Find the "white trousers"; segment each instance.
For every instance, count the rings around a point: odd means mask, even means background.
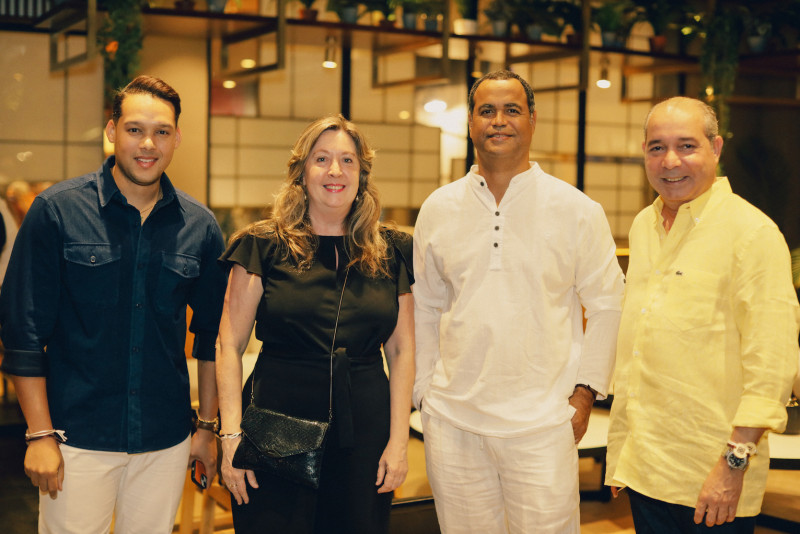
[[[136,454],[89,450],[60,445],[64,461],[65,474],[62,489],[54,499],[48,494],[40,495],[39,510],[39,534],[108,534],[114,516],[115,534],[164,534],[172,532],[184,485],[190,451],[190,437],[182,442],[165,450]]]
[[[440,526],[443,534],[577,534],[580,530],[578,470],[578,457],[570,421],[555,428],[520,437],[504,438],[482,436],[459,429],[442,420],[422,413],[427,470]]]

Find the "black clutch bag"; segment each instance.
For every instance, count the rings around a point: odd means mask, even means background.
[[[307,485],[316,489],[319,485],[326,433],[329,427],[329,422],[304,419],[263,408],[258,407],[251,403],[246,409],[240,425],[244,436],[235,453],[231,464],[236,468],[265,471],[292,481]]]
[[[324,449],[325,436],[332,420],[333,364],[335,341],[342,301],[349,271],[349,266],[345,273],[333,334],[330,353],[329,415],[328,422],[305,419],[258,407],[254,404],[254,389],[251,389],[251,402],[245,410],[240,425],[243,435],[232,460],[232,466],[239,469],[247,469],[267,472],[294,482],[310,486],[315,489],[319,487]]]

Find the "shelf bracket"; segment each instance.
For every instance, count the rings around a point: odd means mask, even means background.
[[[286,43],[287,39],[285,6],[286,0],[277,0],[277,17],[262,26],[225,35],[221,39],[220,58],[221,76],[226,78],[252,76],[258,74],[271,71],[284,69],[286,62]],[[229,46],[231,45],[258,38],[271,33],[275,33],[276,57],[274,62],[255,66],[247,69],[234,70],[228,68]]]
[[[438,82],[449,79],[450,73],[449,48],[450,41],[450,14],[448,8],[443,15],[441,36],[429,37],[424,36],[418,40],[397,45],[383,46],[379,45],[379,37],[377,33],[373,36],[372,47],[372,89],[387,88],[408,85],[415,85]],[[426,76],[416,76],[409,78],[382,82],[380,65],[381,59],[400,53],[414,52],[419,49],[440,44],[442,48],[439,72]]]
[[[65,4],[54,9],[45,14],[35,22],[35,27],[46,29],[49,33],[49,66],[50,72],[63,71],[74,65],[92,60],[97,54],[97,0],[87,0],[84,11],[84,4]],[[85,52],[59,59],[59,44],[64,34],[81,24],[85,24]]]

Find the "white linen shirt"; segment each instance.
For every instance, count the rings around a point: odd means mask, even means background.
[[[468,431],[487,436],[512,437],[555,426],[569,420],[575,411],[567,404],[576,384],[587,384],[605,397],[612,370],[624,279],[615,255],[615,245],[601,206],[570,185],[547,174],[533,161],[530,169],[514,177],[499,205],[474,166],[464,178],[438,189],[423,204],[416,223],[414,241],[416,352],[417,371],[413,399],[418,409],[424,396],[423,411]],[[584,334],[582,306],[586,309],[587,323]]]

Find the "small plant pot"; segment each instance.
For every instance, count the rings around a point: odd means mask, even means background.
[[[504,20],[493,20],[491,22],[492,34],[497,37],[505,37],[508,33],[508,21]]]
[[[747,37],[748,47],[752,53],[759,54],[765,52],[767,45],[768,40],[766,35],[751,35]]]
[[[220,13],[224,12],[227,4],[227,0],[207,0],[207,8],[209,12],[215,12]]]
[[[415,30],[417,25],[417,13],[405,13],[405,11],[402,15],[402,28],[408,29]]]
[[[299,13],[301,19],[308,21],[316,21],[318,17],[318,10],[309,8],[300,8]]]
[[[655,35],[648,38],[651,53],[663,53],[666,51],[667,39],[666,35]]]
[[[342,8],[339,14],[341,21],[345,23],[352,24],[357,23],[358,17],[358,6],[347,6]]]
[[[424,20],[423,27],[425,31],[432,32],[439,32],[439,24],[438,19],[435,15],[433,16],[424,16],[423,19]]]
[[[525,33],[529,39],[536,41],[541,40],[543,32],[543,27],[538,24],[531,24],[526,26],[525,27]]]
[[[566,35],[566,42],[571,45],[582,45],[583,33],[571,33]]]
[[[603,47],[619,49],[624,48],[624,44],[623,40],[619,37],[617,33],[612,31],[605,31],[601,33],[601,42]]]

